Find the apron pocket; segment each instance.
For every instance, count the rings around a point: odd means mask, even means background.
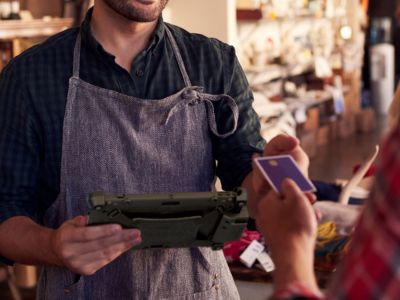
[[[187,295],[180,295],[182,296],[177,295],[173,297],[167,298],[160,298],[163,300],[207,300],[222,299],[219,287],[215,286],[208,290],[196,293]]]
[[[37,300],[59,300],[68,299],[79,300],[84,298],[84,280],[83,276],[71,273],[69,270],[63,268],[48,266],[44,266],[42,269],[41,276],[37,290]]]
[[[71,284],[69,284],[65,285],[63,290],[64,298],[67,299],[83,299],[84,295],[84,278],[83,276],[71,273],[73,281],[72,279]]]

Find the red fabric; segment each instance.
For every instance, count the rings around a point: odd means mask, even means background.
[[[261,235],[258,231],[250,231],[246,229],[245,229],[242,234],[240,239],[236,241],[225,243],[223,250],[224,255],[227,261],[230,262],[238,261],[241,253],[244,251],[253,240],[259,240]]]
[[[377,170],[377,167],[374,165],[372,165],[368,170],[364,176],[364,178],[367,177],[374,176]],[[361,165],[360,164],[353,166],[353,174],[357,172]]]
[[[381,162],[377,173],[375,186],[364,212],[358,224],[349,253],[345,258],[334,279],[326,297],[328,299],[400,299],[400,167],[400,127],[398,127],[392,133],[382,148],[380,155]],[[318,294],[313,295],[311,290],[296,290],[289,284],[281,293],[280,299],[294,299],[299,296],[305,299],[316,299]]]
[[[400,299],[400,178],[400,126],[391,133],[380,154],[381,163],[377,174],[375,186],[355,234],[352,247],[334,281],[329,298],[339,299],[343,298],[352,299]]]

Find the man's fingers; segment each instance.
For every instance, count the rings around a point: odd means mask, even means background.
[[[131,242],[140,238],[141,238],[140,230],[134,229],[126,229],[112,236],[102,238],[85,243],[77,243],[72,246],[80,247],[76,250],[81,254],[90,253],[97,251],[101,249],[105,249],[113,245],[127,242]]]
[[[141,238],[140,236],[135,239],[126,240],[110,245],[107,247],[99,249],[96,251],[88,253],[81,255],[71,262],[71,267],[77,270],[80,274],[85,275],[91,275],[100,269],[114,260],[122,254],[130,249],[135,246],[141,243]]]
[[[258,154],[253,154],[252,157],[252,168],[254,173],[258,175],[256,176],[261,175],[261,173],[256,164],[255,161],[256,158],[261,157],[261,155],[257,153]]]
[[[253,178],[253,187],[256,193],[259,194],[263,194],[267,193],[270,189],[270,186],[268,182],[264,177],[264,176],[261,172],[257,166],[255,162],[255,158],[262,156],[258,154],[254,154],[252,157]]]
[[[88,226],[76,228],[69,228],[69,237],[68,242],[86,242],[95,240],[111,236],[116,234],[122,231],[122,227],[117,224],[112,224],[108,225]]]
[[[264,150],[264,156],[277,155],[291,152],[293,150],[298,146],[299,146],[299,141],[297,138],[287,135],[285,135],[281,134],[272,139],[267,145]]]
[[[77,227],[82,227],[86,226],[87,222],[87,217],[85,216],[78,216],[69,221],[70,224]]]

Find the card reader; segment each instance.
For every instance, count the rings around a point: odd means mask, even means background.
[[[91,207],[89,214],[89,225],[111,224],[119,224],[124,228],[136,228],[141,231],[142,243],[132,249],[161,248],[202,247],[210,247],[215,250],[221,249],[225,242],[239,239],[242,231],[246,226],[248,221],[247,202],[247,194],[244,189],[238,188],[233,191],[221,192],[164,193],[136,194],[109,195],[102,192],[94,192],[89,195],[89,203]]]

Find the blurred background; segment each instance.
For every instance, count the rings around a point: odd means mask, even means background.
[[[400,74],[400,6],[398,0],[184,0],[170,0],[163,14],[164,20],[193,32],[216,38],[234,46],[237,54],[254,94],[254,107],[260,118],[262,134],[267,141],[281,133],[297,136],[311,160],[310,175],[311,179],[330,185],[336,185],[352,176],[354,167],[365,160],[386,132],[388,111]],[[79,25],[93,1],[81,0],[0,0],[0,69],[26,49],[65,29]],[[34,299],[38,268],[18,265],[13,268],[0,265],[0,299]],[[258,268],[249,269],[233,263],[231,267],[243,299],[264,299],[270,292],[271,277],[269,273]],[[328,280],[321,276],[321,287]]]

